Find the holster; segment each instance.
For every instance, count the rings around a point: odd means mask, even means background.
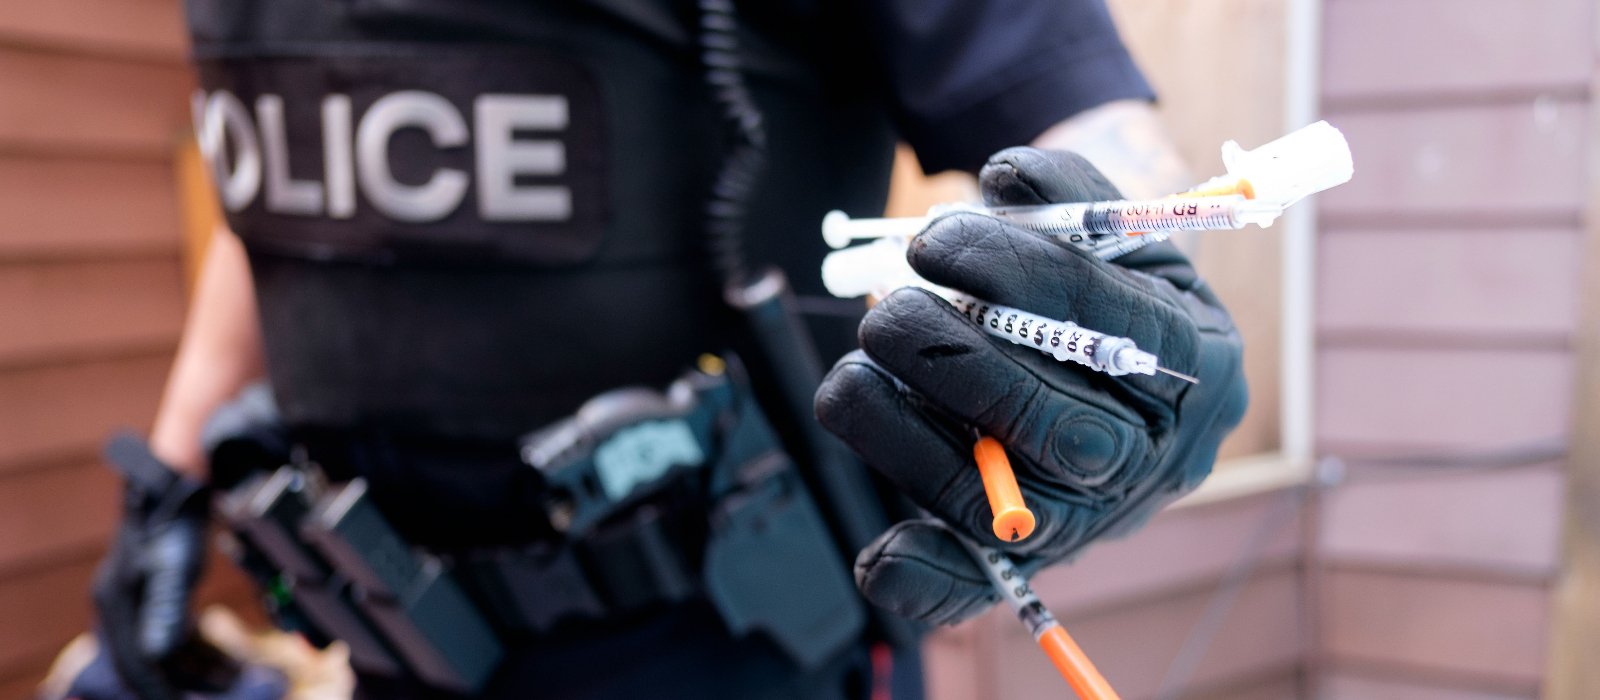
[[[552,526],[566,536],[562,546],[491,552],[493,563],[479,568],[503,602],[497,607],[518,613],[526,627],[537,632],[564,619],[622,614],[700,596],[712,604],[733,636],[764,636],[802,668],[815,668],[861,636],[866,618],[842,552],[837,549],[814,499],[754,398],[736,359],[711,359],[712,370],[691,372],[662,394],[634,389],[611,392],[586,403],[573,417],[526,437],[521,444],[525,460],[545,473],[550,489],[549,513]]]

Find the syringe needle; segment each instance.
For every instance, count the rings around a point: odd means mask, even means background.
[[[1175,377],[1194,384],[1198,384],[1199,380],[1195,377],[1174,371],[1160,366],[1155,366],[1156,371]]]

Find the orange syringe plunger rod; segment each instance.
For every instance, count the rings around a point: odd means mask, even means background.
[[[1119,700],[1119,696],[1086,655],[1045,606],[1024,575],[1006,555],[994,549],[980,545],[964,535],[955,534],[955,538],[971,555],[996,592],[1014,611],[1018,620],[1034,639],[1081,700]]]
[[[1014,473],[1003,446],[992,437],[984,436],[979,438],[974,447],[974,457],[979,469],[984,487],[993,515],[992,528],[995,535],[1003,541],[1014,542],[1024,539],[1031,535],[1036,525],[1036,517],[1026,506]]]
[[[1119,700],[1119,696],[1062,626],[1057,624],[1043,631],[1036,641],[1081,700]]]
[[[1198,188],[1169,196],[1173,198],[1198,198],[1237,195],[1241,195],[1246,199],[1255,200],[1256,193],[1253,186],[1248,179],[1240,178],[1217,186]],[[1148,231],[1130,232],[1126,236],[1140,236],[1147,235]]]

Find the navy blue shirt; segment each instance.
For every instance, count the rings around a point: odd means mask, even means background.
[[[830,81],[872,80],[884,98],[899,136],[913,147],[927,172],[957,169],[975,172],[992,152],[1026,143],[1056,123],[1086,109],[1118,99],[1154,99],[1153,92],[1123,45],[1103,0],[874,0],[828,0],[805,7],[803,1],[742,3],[741,10],[759,30],[829,65]]]
[[[953,168],[974,171],[996,150],[1027,143],[1054,124],[1088,108],[1119,99],[1153,99],[1153,93],[1120,40],[1103,0],[1007,0],[1000,2],[975,2],[971,0],[881,0],[862,10],[877,36],[881,66],[892,94],[895,121],[902,137],[914,147],[925,169],[931,172]]]

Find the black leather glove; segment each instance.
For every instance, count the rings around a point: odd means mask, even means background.
[[[1072,556],[1097,538],[1134,529],[1162,506],[1199,484],[1209,472],[1220,440],[1240,421],[1247,402],[1239,337],[1222,306],[1182,255],[1170,244],[1153,245],[1109,264],[1068,245],[978,214],[956,214],[937,219],[911,243],[907,259],[920,276],[985,300],[1132,339],[1168,368],[1200,378],[1197,386],[1166,375],[1112,377],[988,335],[938,297],[921,289],[900,289],[869,311],[859,328],[862,347],[838,362],[817,394],[818,418],[928,512],[974,540],[1009,552],[1026,574]],[[860,553],[856,563],[857,583],[868,599],[899,614],[932,623],[953,623],[972,616],[995,600],[982,573],[964,549],[934,519],[899,523]],[[979,176],[985,202],[992,206],[1121,199],[1119,192],[1088,162],[1072,153],[1013,147],[992,157]],[[1020,543],[1002,543],[991,532],[992,515],[971,453],[976,431],[998,438],[1007,448],[1025,499],[1038,518],[1035,534]]]
[[[145,700],[179,700],[179,690],[215,691],[227,687],[238,669],[197,637],[189,609],[190,597],[201,573],[206,553],[205,540],[209,519],[209,491],[203,484],[179,476],[154,457],[143,440],[129,433],[113,436],[105,451],[107,459],[125,476],[123,521],[111,549],[100,566],[93,585],[93,596],[100,622],[101,635],[117,673],[127,688]]]

